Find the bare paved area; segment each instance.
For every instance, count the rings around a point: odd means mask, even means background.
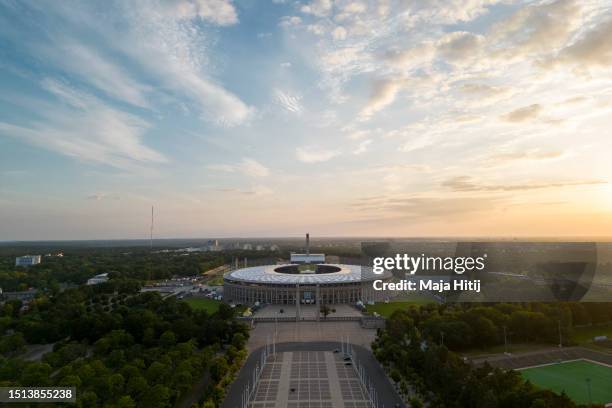
[[[254,392],[249,402],[249,408],[369,408],[368,396],[364,387],[361,383],[353,366],[344,361],[341,354],[327,351],[290,351],[278,353],[268,358]]]
[[[266,371],[266,376],[261,376],[260,381],[267,377],[270,380],[276,380],[276,384],[270,382],[251,395],[251,401],[259,404],[249,406],[260,408],[275,408],[279,406],[286,408],[325,408],[352,408],[363,408],[363,387],[351,380],[354,368],[344,364],[344,360],[339,363],[336,359],[340,353],[336,353],[342,346],[336,342],[295,342],[276,344],[276,355],[283,354],[282,360],[274,361]],[[368,387],[375,390],[380,408],[406,407],[369,349],[354,345],[352,347],[355,358],[366,374]],[[246,389],[253,386],[255,367],[260,363],[264,348],[252,351],[238,375],[236,380],[230,387],[221,408],[241,408]],[[284,357],[289,351],[292,358]],[[323,358],[316,352],[323,352]],[[296,382],[297,377],[305,379]],[[297,367],[292,371],[295,362]],[[332,355],[331,359],[326,355]]]
[[[254,317],[261,318],[296,318],[296,305],[267,305],[257,311],[254,315]],[[358,318],[364,315],[352,305],[342,304],[337,305],[328,305],[330,312],[328,318],[341,317],[343,318],[352,317]],[[300,313],[302,318],[308,320],[316,320],[317,314],[320,310],[320,306],[316,305],[300,305]],[[319,319],[324,320],[324,316],[321,314]]]
[[[256,323],[254,328],[250,331],[250,336],[247,347],[250,352],[266,345],[266,342],[271,342],[275,336],[275,343],[300,342],[340,342],[342,338],[348,338],[351,343],[365,348],[369,350],[372,342],[376,336],[376,329],[363,329],[358,321],[304,321],[300,322],[275,322]]]

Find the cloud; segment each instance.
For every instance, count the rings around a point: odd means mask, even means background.
[[[44,57],[47,63],[52,63],[64,70],[76,74],[82,80],[90,84],[102,92],[119,101],[142,107],[151,107],[146,95],[153,89],[149,86],[141,83],[134,79],[123,69],[112,61],[108,56],[102,55],[96,50],[86,45],[73,40],[56,40],[57,48],[42,47],[38,45],[34,46],[38,55]]]
[[[433,138],[426,134],[422,134],[411,138],[400,146],[399,151],[406,153],[421,149],[426,147],[433,146],[434,142]]]
[[[533,104],[512,111],[502,116],[501,118],[506,121],[516,123],[523,122],[534,119],[539,116],[543,109],[541,105],[537,104]]]
[[[370,145],[372,142],[372,140],[368,139],[369,140],[364,140],[360,142],[356,149],[353,150],[353,154],[358,155],[365,153],[368,149]]]
[[[39,12],[54,15],[62,24],[58,27],[49,24],[44,26],[48,37],[31,45],[32,49],[41,51],[46,63],[50,63],[65,72],[75,74],[84,82],[99,89],[112,97],[138,106],[156,108],[157,101],[173,101],[199,113],[202,119],[224,126],[234,126],[245,122],[253,116],[254,108],[248,105],[214,78],[210,57],[215,35],[210,26],[200,22],[205,21],[213,25],[228,25],[237,23],[237,17],[232,2],[225,0],[200,0],[171,2],[138,0],[128,5],[122,2],[111,3],[103,10],[86,3],[74,5],[55,5],[52,9],[41,3],[32,3],[33,7],[40,8]],[[147,79],[147,84],[136,81],[135,77]],[[20,43],[28,43],[20,39]]]
[[[57,81],[46,79],[43,83],[43,87],[54,94],[61,103],[47,107],[39,113],[43,119],[30,121],[27,127],[0,121],[0,133],[22,140],[30,144],[87,162],[102,164],[124,169],[134,169],[143,165],[167,162],[164,155],[144,145],[142,141],[144,133],[151,126],[148,122],[134,115],[111,108],[92,95],[77,90]]]
[[[612,63],[612,18],[604,21],[592,29],[585,33],[573,43],[559,52],[558,56],[550,61],[549,65],[553,65],[562,63],[576,65],[581,69],[585,66],[608,68]]]
[[[334,40],[339,41],[345,40],[347,36],[347,32],[345,28],[341,26],[337,26],[332,32],[332,36]]]
[[[378,197],[373,200],[359,200],[351,205],[352,209],[365,212],[383,214],[393,214],[398,216],[391,219],[395,223],[428,217],[450,219],[457,216],[473,213],[481,213],[495,207],[502,200],[492,197],[452,197],[432,196],[410,197],[383,197]],[[379,224],[389,219],[378,219],[369,220],[375,224]]]
[[[264,196],[273,194],[275,192],[267,186],[257,185],[247,190],[236,188],[218,188],[214,190],[221,193],[237,194],[248,196]]]
[[[302,13],[309,14],[319,17],[324,17],[328,15],[331,11],[333,6],[331,0],[314,0],[309,3],[301,7],[300,10]]]
[[[246,176],[251,177],[266,177],[270,175],[270,171],[267,167],[255,160],[250,158],[243,158],[241,162],[235,165],[227,164],[212,164],[207,166],[208,169],[213,171],[234,173],[235,172],[239,172]]]
[[[511,152],[506,152],[495,154],[489,157],[488,161],[496,163],[520,160],[552,160],[561,158],[565,156],[564,152],[557,150],[544,151],[537,149],[532,150]]]
[[[324,162],[329,160],[339,155],[339,152],[334,150],[329,150],[311,146],[309,147],[298,147],[296,150],[296,156],[299,161],[306,163],[313,163]]]
[[[459,31],[450,33],[441,38],[437,46],[437,53],[443,58],[452,63],[459,63],[477,58],[480,53],[484,40],[483,36],[463,31]]]
[[[107,193],[93,193],[95,194],[88,195],[87,198],[89,200],[99,201],[104,200],[120,200],[120,196],[119,196],[115,194]]]
[[[361,111],[359,116],[363,119],[367,119],[387,106],[394,102],[397,94],[402,88],[405,80],[399,79],[384,79],[382,80],[378,80],[373,83],[369,99],[365,107]]]
[[[582,10],[580,2],[573,0],[558,0],[556,1],[531,4],[521,8],[508,18],[493,26],[490,33],[489,42],[495,45],[496,56],[502,58],[519,57],[538,52],[551,52],[563,45],[574,31],[580,25]]]
[[[507,192],[516,191],[523,191],[543,189],[595,185],[607,184],[607,181],[597,180],[579,180],[571,181],[549,182],[536,182],[521,184],[493,185],[495,184],[480,184],[474,181],[473,177],[465,176],[459,176],[447,180],[442,183],[442,186],[457,192],[494,191],[503,191]]]
[[[429,41],[414,47],[399,51],[395,50],[389,51],[384,54],[384,59],[393,66],[404,68],[413,68],[426,63],[430,63],[435,55],[436,48],[433,42]]]
[[[302,23],[302,19],[298,16],[283,16],[280,20],[279,26],[286,28],[299,25]]]
[[[276,104],[285,110],[292,113],[299,114],[304,110],[301,104],[301,96],[293,94],[289,92],[278,89],[274,89],[274,99]]]
[[[270,170],[265,166],[253,159],[244,158],[240,165],[240,169],[244,174],[253,176],[254,177],[265,177],[270,174]]]
[[[185,0],[181,1],[170,2],[167,6],[172,7],[177,17],[181,18],[190,19],[198,17],[208,22],[221,26],[235,25],[238,21],[237,13],[233,5],[231,0]]]

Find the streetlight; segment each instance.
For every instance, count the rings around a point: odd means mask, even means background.
[[[506,327],[504,324],[503,328],[504,338],[504,342],[505,354],[508,354],[508,349],[507,336]]]
[[[586,378],[587,388],[588,392],[589,404],[592,404],[591,384],[591,380],[590,378]]]

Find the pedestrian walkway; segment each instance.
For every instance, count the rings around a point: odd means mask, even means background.
[[[329,351],[295,351],[278,353],[268,358],[249,404],[249,408],[366,408],[370,406],[367,398],[367,394],[360,381],[356,371],[348,361],[344,361],[342,353],[336,353]]]

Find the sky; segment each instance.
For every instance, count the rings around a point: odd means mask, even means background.
[[[147,238],[149,233],[151,206],[155,207],[155,237],[237,237],[300,236],[308,230],[313,236],[431,236],[560,237],[612,236],[612,1],[385,0],[172,0],[83,2],[0,0],[0,240]]]

